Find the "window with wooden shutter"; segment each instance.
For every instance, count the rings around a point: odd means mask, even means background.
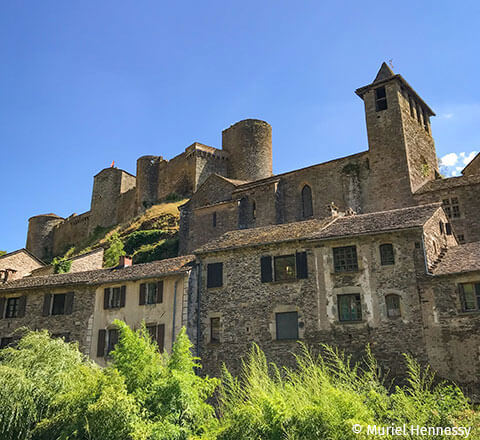
[[[110,302],[111,288],[105,288],[104,291],[104,309],[109,309],[110,307]]]
[[[274,256],[274,265],[275,281],[286,281],[296,279],[296,268],[295,270],[296,262],[295,255],[290,255]]]
[[[297,340],[299,336],[298,333],[298,314],[295,310],[294,312],[284,312],[275,314],[276,320],[276,336],[277,340]]]
[[[300,252],[296,253],[296,271],[297,279],[304,279],[308,278],[307,254],[306,252],[305,252]]]
[[[5,318],[14,318],[18,317],[19,313],[19,306],[20,298],[18,297],[10,297],[12,298],[8,298],[6,303]]]
[[[165,281],[161,280],[157,282],[157,297],[156,302],[159,303],[163,303],[164,286],[164,282]]]
[[[157,338],[157,325],[146,325],[146,328],[148,332],[149,336],[151,340],[156,342]]]
[[[26,303],[27,299],[25,295],[19,298],[19,306],[18,317],[24,317],[26,312]]]
[[[157,344],[160,352],[162,352],[164,351],[165,339],[165,324],[160,324],[158,325],[157,336]]]
[[[52,294],[45,294],[44,297],[43,310],[42,312],[43,316],[49,316],[50,314],[51,304],[52,298]]]
[[[142,283],[140,284],[139,297],[139,305],[145,305],[146,303],[146,292],[147,290],[146,283]]]
[[[262,257],[261,258],[261,283],[272,282],[273,280],[272,261],[272,257],[270,256],[264,256]]]
[[[111,351],[113,351],[115,347],[118,342],[119,334],[118,329],[114,328],[116,329],[109,329],[108,332],[107,337],[108,341],[107,348],[107,356],[109,355]]]
[[[100,329],[98,333],[97,350],[97,357],[101,357],[105,356],[106,338],[106,330],[104,329]]]
[[[51,314],[54,315],[61,315],[65,314],[66,296],[66,294],[55,294],[53,295],[52,306],[52,310]]]
[[[207,288],[211,288],[220,287],[223,285],[223,263],[211,263],[207,265]]]
[[[125,286],[121,286],[120,291],[120,302],[119,307],[125,307],[126,301],[126,286],[124,285]]]

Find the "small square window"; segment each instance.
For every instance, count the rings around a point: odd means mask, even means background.
[[[218,317],[214,317],[210,318],[210,342],[213,343],[219,343],[220,341],[220,318]]]
[[[381,265],[394,265],[395,263],[394,252],[393,245],[391,244],[381,244],[380,247]]]
[[[333,248],[334,266],[334,272],[352,272],[358,270],[358,264],[357,257],[356,246],[347,246],[345,247],[341,247]]]
[[[66,294],[55,294],[53,295],[52,308],[52,315],[61,315],[65,314],[65,310]]]
[[[341,322],[356,321],[361,321],[362,319],[361,299],[360,294],[343,294],[337,296],[338,304],[339,319]]]
[[[278,256],[274,257],[274,263],[275,281],[284,281],[296,279],[295,260],[295,255],[286,255],[284,256]]]
[[[299,338],[298,331],[298,314],[295,310],[295,312],[290,312],[276,313],[276,334],[277,340],[296,340]]]
[[[207,265],[207,288],[223,287],[223,262],[218,263],[211,263]]]

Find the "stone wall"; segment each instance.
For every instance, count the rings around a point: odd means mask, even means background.
[[[413,353],[422,363],[427,361],[426,350],[422,332],[421,306],[419,300],[415,275],[416,271],[414,255],[418,251],[415,244],[421,241],[422,232],[418,230],[332,241],[314,244],[281,244],[199,256],[201,264],[201,330],[199,349],[205,373],[217,375],[222,361],[234,372],[238,372],[241,357],[247,353],[253,341],[258,343],[269,359],[283,365],[293,365],[294,359],[291,352],[298,352],[301,347],[294,341],[280,341],[275,339],[275,312],[297,311],[299,316],[299,330],[300,340],[306,343],[315,351],[320,351],[322,343],[331,344],[345,350],[357,359],[363,354],[366,344],[370,343],[373,351],[383,366],[390,369],[393,375],[404,373],[403,352]],[[306,250],[308,260],[308,279],[285,282],[262,283],[260,277],[260,258],[265,255],[283,255]],[[336,300],[338,294],[357,293],[361,294],[363,317],[362,321],[349,323],[339,322]],[[332,247],[356,244],[358,253],[359,271],[350,273],[334,273]],[[224,281],[222,288],[206,289],[206,266],[212,262],[223,262]],[[385,296],[390,293],[400,295],[402,315],[398,320],[386,316]],[[395,264],[391,266],[380,266],[379,244],[392,243],[395,251]],[[210,343],[210,317],[221,317],[221,343]]]
[[[75,246],[82,242],[88,235],[88,231],[90,216],[90,212],[86,212],[79,215],[73,215],[69,217],[62,222],[55,226],[52,232],[53,234],[53,255],[59,255],[64,254],[70,247]]]
[[[51,334],[66,333],[70,333],[70,340],[74,341],[78,341],[80,349],[86,354],[89,354],[91,331],[93,321],[95,290],[89,286],[67,286],[60,288],[18,290],[13,292],[0,292],[0,297],[6,298],[26,295],[26,310],[25,317],[19,318],[6,318],[0,319],[0,338],[14,336],[15,330],[22,327],[26,327],[32,330],[48,329]],[[44,296],[47,292],[51,294],[73,292],[74,292],[73,313],[68,315],[42,316]]]
[[[16,270],[15,278],[21,278],[29,274],[33,271],[39,268],[43,268],[43,265],[22,248],[21,250],[4,255],[0,257],[0,270],[11,269]]]

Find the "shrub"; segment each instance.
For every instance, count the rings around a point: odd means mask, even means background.
[[[66,257],[60,258],[55,257],[52,261],[53,270],[55,274],[66,273],[70,271],[72,263],[72,261],[65,258]]]
[[[125,239],[124,248],[127,254],[131,255],[142,246],[155,243],[162,239],[166,235],[165,231],[157,229],[151,230],[144,230],[136,231],[128,235]]]
[[[119,264],[119,257],[126,255],[126,253],[124,250],[124,245],[119,236],[118,233],[113,233],[108,239],[109,248],[105,251],[104,256],[104,267],[113,267]]]
[[[134,264],[143,263],[175,257],[178,255],[178,238],[173,238],[161,241],[157,245],[151,246],[146,246],[142,248],[134,254],[133,259]]]

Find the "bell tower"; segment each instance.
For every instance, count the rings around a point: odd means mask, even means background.
[[[438,164],[434,142],[431,132],[430,117],[436,115],[405,80],[402,76],[393,72],[387,64],[383,63],[373,82],[356,90],[356,94],[364,100],[369,148],[369,158],[370,172],[366,205],[366,210],[371,211],[386,210],[414,205],[413,193],[429,181],[439,177]]]

